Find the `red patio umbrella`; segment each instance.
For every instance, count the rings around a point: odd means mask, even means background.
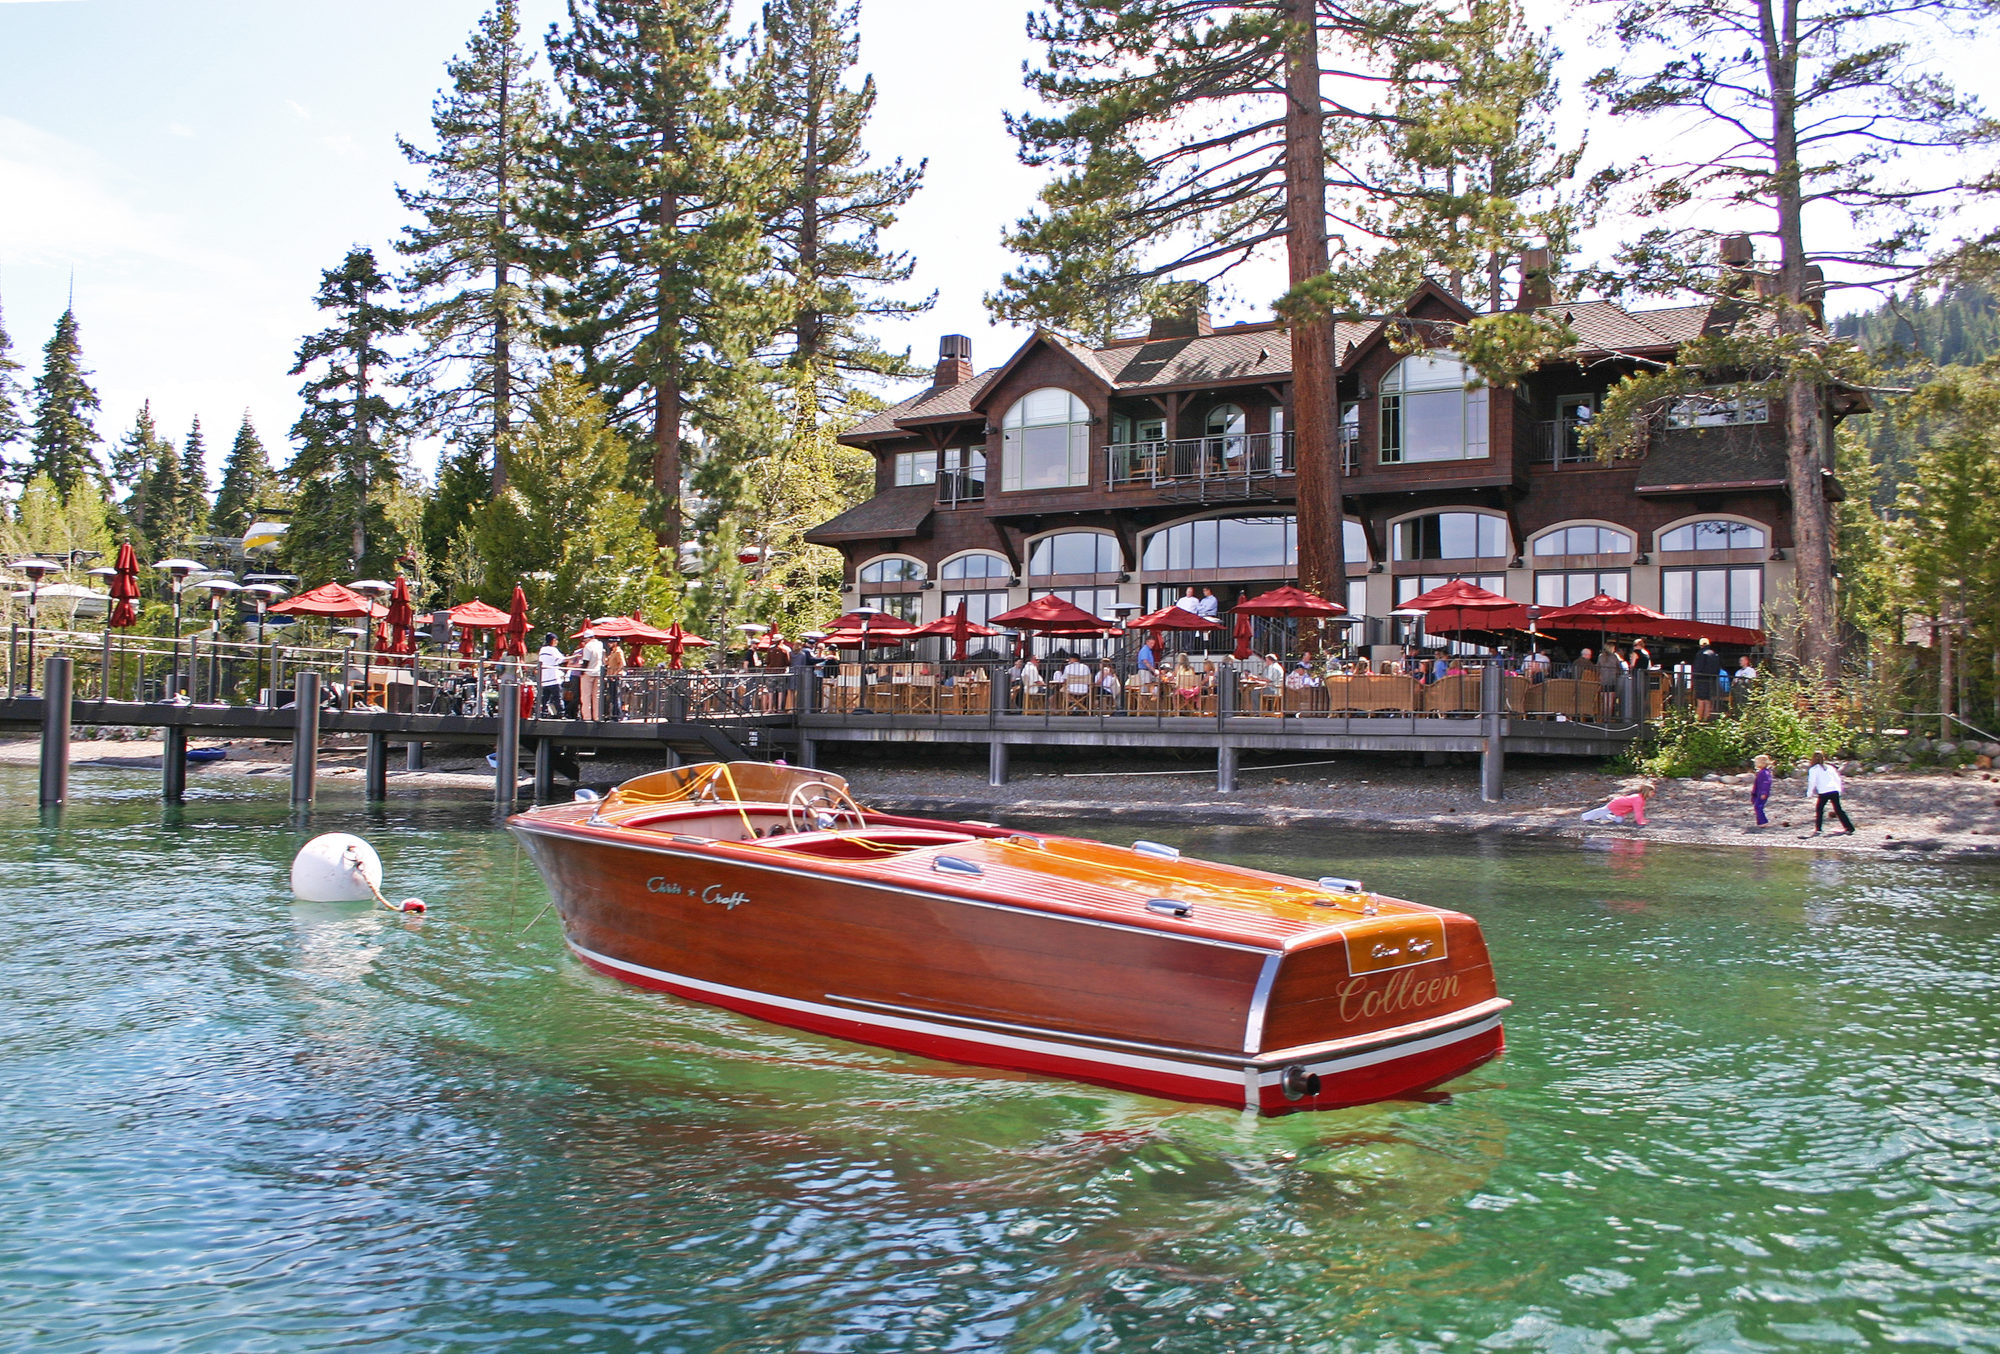
[[[1067,601],[1051,594],[1035,599],[1025,605],[991,617],[993,624],[1013,629],[1062,635],[1108,634],[1121,628],[1118,623],[1101,619]]]
[[[966,600],[961,599],[956,609],[951,613],[916,629],[910,637],[931,636],[949,637],[955,642],[952,662],[966,662],[968,641],[971,636],[992,637],[1004,632],[998,628],[969,620]]]
[[[1341,605],[1292,585],[1285,585],[1237,603],[1233,609],[1236,614],[1306,618],[1323,618],[1344,615],[1347,609]]]
[[[268,608],[270,613],[338,618],[367,618],[379,621],[388,615],[387,608],[336,582],[330,582],[274,604]]]
[[[1161,631],[1172,630],[1196,631],[1219,628],[1222,624],[1220,620],[1203,616],[1176,603],[1153,613],[1123,622],[1126,629],[1140,629]]]
[[[1433,633],[1475,630],[1490,632],[1528,629],[1527,606],[1463,580],[1452,580],[1399,605],[1397,612],[1422,612],[1426,629]]]
[[[526,597],[523,588],[517,584],[511,598],[507,622],[495,632],[496,657],[526,658],[526,639],[529,628]]]
[[[1632,602],[1601,593],[1579,604],[1542,612],[1537,625],[1540,629],[1584,631],[1602,634],[1632,635],[1707,641],[1751,648],[1764,644],[1765,636],[1761,630],[1673,618]]]
[[[138,579],[140,565],[134,548],[130,542],[123,542],[119,547],[116,555],[114,575],[110,582],[109,595],[114,600],[106,623],[113,628],[127,628],[136,624],[138,618],[136,604],[140,591]]]
[[[662,641],[668,652],[671,669],[681,669],[684,650],[693,647],[714,647],[714,641],[688,633],[677,620],[660,632],[665,637]]]
[[[1239,611],[1236,615],[1234,626],[1235,645],[1232,656],[1239,661],[1248,658],[1252,652],[1253,642],[1252,620],[1250,614]]]
[[[509,613],[475,599],[451,608],[448,614],[451,623],[460,629],[460,656],[470,660],[474,655],[475,631],[481,629],[499,630],[508,623]]]
[[[400,572],[396,577],[390,596],[387,613],[378,636],[378,651],[386,657],[406,657],[414,653],[414,617],[407,581]]]

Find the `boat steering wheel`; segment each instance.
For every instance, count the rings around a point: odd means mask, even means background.
[[[859,830],[867,827],[864,812],[846,791],[828,782],[815,780],[801,783],[794,787],[788,797],[786,806],[789,830],[795,832],[836,829],[845,824]]]

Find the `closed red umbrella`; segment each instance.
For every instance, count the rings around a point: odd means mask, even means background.
[[[414,617],[408,585],[404,576],[398,573],[392,588],[387,612],[379,638],[379,652],[388,657],[408,656],[414,653]]]
[[[677,620],[660,632],[664,637],[660,642],[664,644],[670,659],[670,668],[680,670],[683,666],[682,659],[686,649],[696,647],[714,647],[714,642],[702,637],[687,633]]]
[[[517,584],[512,595],[506,624],[496,632],[497,657],[526,658],[526,639],[529,628],[526,597],[523,588]]]
[[[1235,646],[1233,652],[1233,657],[1238,660],[1248,659],[1252,651],[1253,641],[1252,621],[1250,614],[1239,611],[1236,615],[1234,625]]]
[[[140,595],[138,579],[140,565],[134,548],[130,542],[124,542],[119,546],[116,556],[114,576],[111,580],[109,591],[113,604],[108,616],[108,626],[115,628],[128,628],[137,623],[136,602]]]

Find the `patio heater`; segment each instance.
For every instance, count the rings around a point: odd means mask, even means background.
[[[172,597],[173,623],[173,663],[167,700],[176,699],[180,693],[180,648],[183,593],[188,575],[204,567],[197,561],[176,557],[156,562],[153,567],[169,574]]]
[[[369,691],[372,671],[372,641],[376,618],[369,616],[363,618],[362,634],[364,659],[363,664],[363,696],[365,700]],[[378,579],[358,580],[348,586],[352,590],[365,596],[371,601],[377,601],[392,590],[392,584]],[[388,701],[385,694],[385,708]]]
[[[744,623],[733,627],[743,634],[746,647],[745,665],[747,669],[756,667],[754,644],[757,638],[770,630],[770,626],[758,623]]]
[[[276,669],[275,660],[272,665],[273,680],[269,689],[263,685],[264,657],[264,646],[270,642],[265,627],[266,610],[271,603],[283,597],[286,591],[282,586],[270,583],[252,583],[244,586],[242,591],[251,594],[256,610],[257,643],[253,679],[253,686],[265,695],[265,704],[268,709],[274,696]]]
[[[187,585],[191,588],[206,588],[210,597],[211,620],[210,704],[218,703],[219,679],[220,608],[224,594],[241,591],[241,585],[228,578],[216,576],[199,579]],[[195,669],[191,662],[191,677]]]
[[[28,625],[26,686],[28,694],[33,695],[35,678],[35,651],[37,624],[37,606],[41,582],[49,574],[57,571],[63,566],[53,561],[33,557],[17,561],[11,566],[20,571],[28,579],[27,617]]]

